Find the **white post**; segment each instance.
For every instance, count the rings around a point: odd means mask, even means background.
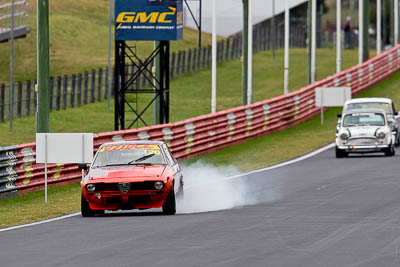
[[[247,96],[247,104],[251,104],[252,102],[252,74],[253,50],[253,35],[252,14],[252,0],[248,0],[248,11],[249,9],[248,18],[248,75]]]
[[[47,174],[48,168],[47,170],[48,153],[48,136],[49,135],[45,134],[45,203],[48,203],[48,199],[47,184],[48,177]]]
[[[377,55],[380,55],[381,53],[381,13],[381,0],[377,0],[376,9],[376,17],[377,21],[376,22],[377,26],[376,43],[377,43],[376,47],[377,51]]]
[[[312,32],[311,57],[311,81],[313,84],[316,80],[316,18],[316,13],[317,9],[316,0],[312,0]]]
[[[217,40],[216,13],[216,1],[218,0],[213,0],[212,5],[212,57],[212,91],[211,108],[211,112],[214,113],[216,112],[216,97],[217,77]]]
[[[359,1],[359,29],[358,33],[359,37],[359,64],[362,64],[363,62],[363,30],[364,26],[363,23],[364,11],[363,0]]]
[[[396,45],[398,45],[399,32],[399,5],[398,0],[394,0],[394,40],[395,38],[394,43]]]
[[[82,133],[82,163],[85,163],[85,135],[86,134]],[[84,170],[81,170],[82,180],[83,182],[84,176]]]
[[[336,8],[337,13],[336,17],[337,21],[336,29],[337,45],[337,65],[336,72],[339,73],[341,72],[341,31],[341,0],[337,0]]]
[[[324,123],[324,105],[323,100],[324,98],[323,94],[324,96],[324,88],[320,88],[321,92],[320,90],[321,94],[320,93],[321,97],[321,125],[325,124]]]
[[[289,90],[289,42],[290,24],[289,15],[288,0],[285,0],[285,44],[284,73],[284,94],[287,94]]]

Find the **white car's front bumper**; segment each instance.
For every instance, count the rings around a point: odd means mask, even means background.
[[[338,146],[338,148],[347,152],[358,153],[377,152],[381,152],[391,146],[389,145],[374,145],[376,146],[368,145],[364,145],[366,146],[360,145],[356,145],[358,146],[352,145],[341,145],[343,146]]]
[[[388,139],[378,139],[375,137],[353,137],[345,141],[339,140],[337,140],[337,148],[347,152],[356,153],[379,152],[383,151],[390,147],[391,145],[391,139],[387,138]]]

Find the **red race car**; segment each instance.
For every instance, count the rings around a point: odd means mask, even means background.
[[[97,152],[88,170],[86,164],[80,164],[79,168],[88,171],[85,177],[81,182],[82,193],[81,198],[81,215],[85,217],[104,214],[104,210],[124,210],[158,208],[162,208],[164,214],[171,215],[176,213],[176,197],[183,197],[183,179],[180,167],[178,163],[173,157],[166,144],[160,141],[135,141],[127,142],[123,142],[107,143],[102,145]]]

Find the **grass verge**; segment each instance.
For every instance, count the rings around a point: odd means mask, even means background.
[[[198,161],[215,166],[233,165],[243,171],[256,169],[294,158],[318,148],[333,141],[335,134],[335,126],[337,121],[336,114],[340,112],[340,108],[329,109],[325,114],[325,123],[322,127],[318,116],[302,124],[283,131],[262,137],[257,138],[247,142],[209,154],[205,155],[183,162],[183,168]],[[44,204],[43,191],[36,192],[16,198],[4,201],[0,201],[0,228],[32,222],[79,211],[80,199],[80,188],[78,184],[73,185],[50,188],[49,193],[49,204]],[[375,96],[388,97],[392,98],[395,102],[400,104],[400,93],[397,88],[400,86],[400,71],[368,91],[357,96],[360,97],[370,97]]]

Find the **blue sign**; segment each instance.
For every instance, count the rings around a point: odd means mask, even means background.
[[[170,40],[178,40],[182,39],[183,33],[183,5],[181,0],[173,1],[161,1],[139,0],[116,0],[115,11],[115,40]]]

